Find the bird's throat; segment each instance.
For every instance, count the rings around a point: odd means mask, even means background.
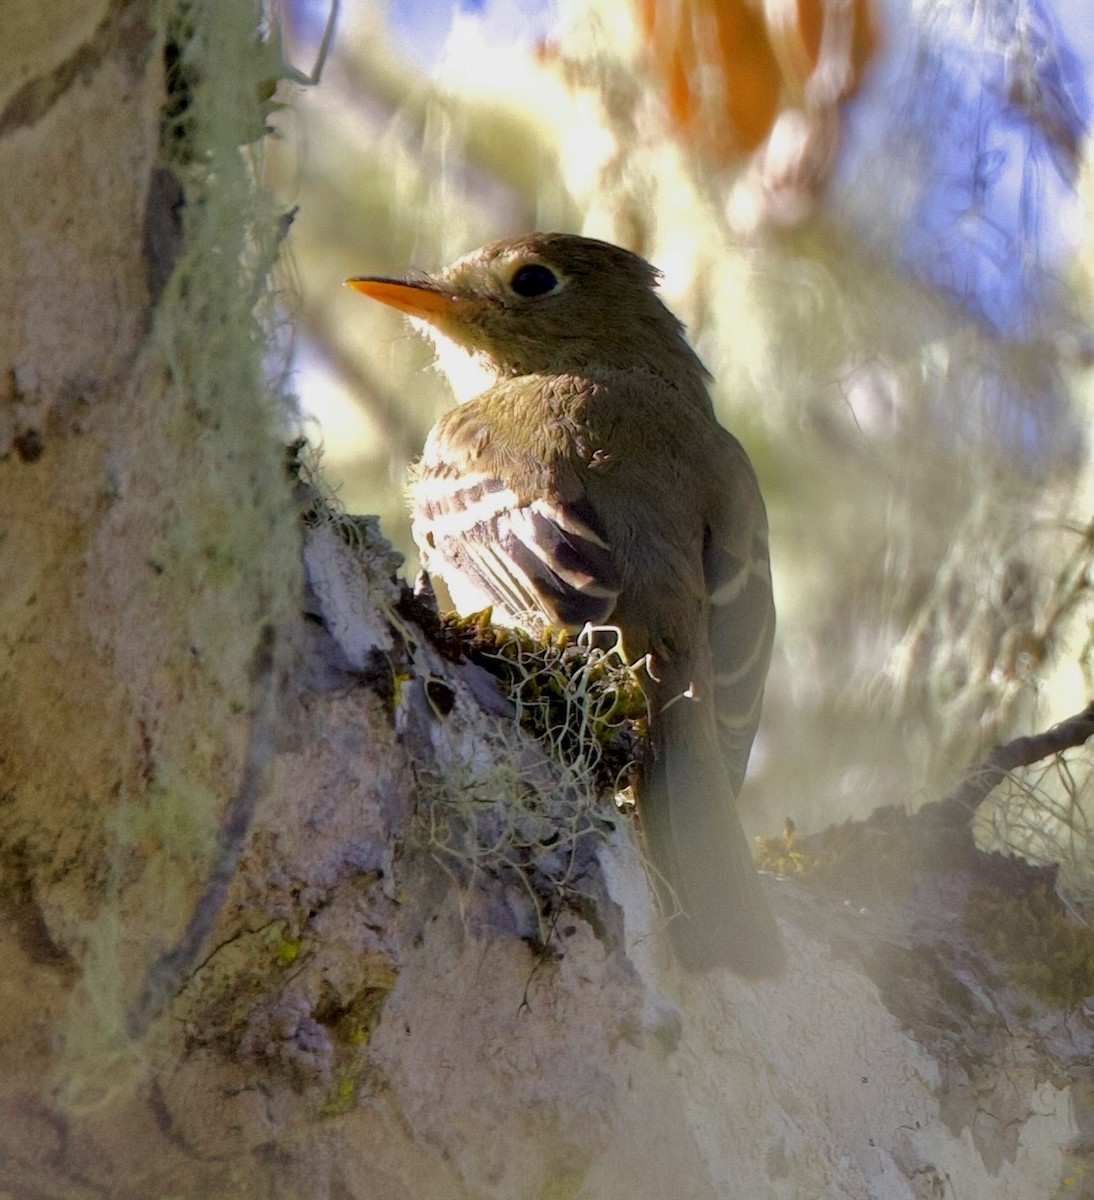
[[[447,380],[457,403],[461,404],[481,394],[498,381],[498,374],[482,354],[468,349],[448,336],[434,325],[422,319],[412,318],[412,322],[419,331],[427,335],[434,344],[436,368]]]

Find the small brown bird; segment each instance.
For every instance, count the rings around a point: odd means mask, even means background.
[[[517,626],[532,618],[573,629],[588,623],[619,626],[629,658],[648,656],[647,690],[651,708],[651,758],[638,799],[640,818],[666,910],[683,909],[669,922],[677,957],[692,970],[725,965],[748,977],[775,976],[783,965],[782,941],[766,903],[734,805],[758,722],[774,629],[766,514],[753,469],[741,445],[716,422],[707,388],[708,374],[684,338],[682,326],[656,295],[657,271],[637,255],[605,242],[559,233],[535,233],[490,244],[436,274],[406,279],[353,278],[347,284],[426,323],[448,376],[458,385],[462,366],[473,367],[484,390],[446,413],[431,431],[411,484],[414,532],[426,569],[442,577],[461,613],[492,606],[495,618]]]

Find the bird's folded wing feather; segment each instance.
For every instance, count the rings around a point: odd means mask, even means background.
[[[735,792],[741,786],[754,737],[759,723],[764,686],[771,656],[775,623],[766,528],[757,524],[746,544],[731,550],[713,543],[707,547],[704,563],[709,600],[708,629],[719,743]]]
[[[573,627],[605,622],[615,607],[621,584],[609,547],[590,505],[582,498],[566,501],[549,493],[535,498],[521,497],[494,475],[480,472],[461,476],[431,471],[425,463],[411,488],[416,508],[415,533],[428,569],[442,576],[459,609],[469,611],[492,604],[497,619],[516,623],[531,613],[552,624]]]

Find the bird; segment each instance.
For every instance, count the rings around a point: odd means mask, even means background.
[[[438,364],[459,400],[433,426],[409,483],[413,533],[426,573],[442,578],[460,614],[491,608],[494,621],[520,626],[616,626],[629,660],[646,664],[642,677],[650,711],[648,759],[637,792],[638,819],[676,958],[689,973],[728,968],[748,980],[780,976],[786,956],[735,807],[759,719],[775,628],[766,512],[756,475],[742,445],[717,421],[709,391],[711,377],[685,338],[684,327],[657,294],[660,273],[636,253],[607,242],[570,233],[536,232],[493,242],[432,274],[351,277],[347,286],[401,311],[436,342]]]

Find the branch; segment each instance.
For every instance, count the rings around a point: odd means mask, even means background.
[[[971,771],[960,785],[946,796],[924,810],[931,823],[946,827],[966,825],[972,812],[1011,771],[1084,744],[1094,736],[1094,700],[1083,711],[1038,734],[1017,738],[996,746],[982,763]]]

